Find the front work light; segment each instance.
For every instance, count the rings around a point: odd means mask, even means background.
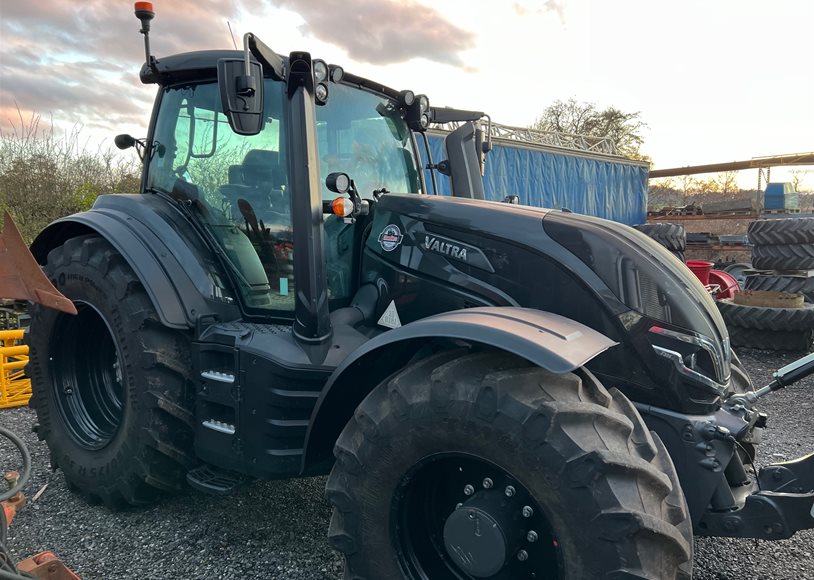
[[[318,83],[315,88],[315,98],[318,104],[322,105],[326,103],[328,98],[328,90],[327,85],[323,83]]]
[[[432,120],[431,116],[429,100],[426,95],[419,95],[414,97],[413,103],[406,107],[406,120],[409,126],[412,130],[422,132],[428,129]]]
[[[339,83],[343,79],[344,75],[344,70],[341,66],[335,65],[330,65],[330,77],[331,81],[335,83]]]
[[[399,100],[401,104],[404,108],[411,106],[415,100],[415,94],[410,90],[404,90],[399,92]]]
[[[326,187],[331,191],[335,193],[342,194],[346,193],[350,188],[350,178],[346,173],[338,172],[333,172],[326,177]]]
[[[320,60],[314,60],[312,64],[315,79],[316,83],[321,83],[325,82],[328,78],[329,71],[328,66],[324,61]]]

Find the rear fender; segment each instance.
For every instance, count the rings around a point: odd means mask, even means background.
[[[382,381],[408,363],[422,347],[440,340],[457,340],[510,352],[553,373],[561,374],[573,371],[617,343],[585,325],[553,313],[514,307],[484,307],[452,311],[417,321],[382,334],[366,343],[349,356],[333,373],[323,390],[311,418],[303,462],[303,473],[322,473],[331,465],[333,445],[361,401]]]
[[[181,215],[163,198],[151,194],[117,195],[101,195],[91,210],[66,217],[51,223],[34,241],[30,249],[39,264],[45,265],[49,252],[73,237],[94,233],[106,239],[125,259],[141,281],[156,310],[162,324],[171,328],[182,329],[193,328],[198,317],[215,315],[222,320],[239,318],[239,310],[231,296],[232,291],[221,287],[217,282],[226,280],[210,252]]]

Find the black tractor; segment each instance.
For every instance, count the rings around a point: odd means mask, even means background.
[[[476,112],[431,107],[426,96],[389,88],[297,51],[282,57],[248,33],[242,51],[192,52],[156,59],[147,45],[141,81],[159,85],[147,139],[117,136],[119,147],[136,147],[143,160],[141,194],[101,196],[91,210],[56,221],[41,233],[30,250],[51,281],[76,306],[76,315],[35,307],[30,330],[31,365],[38,432],[72,489],[110,506],[145,504],[188,487],[224,495],[253,480],[330,474],[325,492],[334,508],[329,542],[345,556],[346,578],[373,580],[691,578],[693,534],[776,539],[814,526],[814,456],[754,469],[755,452],[768,417],[756,408],[757,398],[814,372],[814,354],[778,371],[773,383],[757,391],[732,350],[719,311],[693,273],[655,241],[624,225],[572,213],[483,200],[481,169],[488,143]],[[423,134],[434,122],[458,122],[447,140],[448,159],[421,163]],[[449,174],[454,196],[433,195],[425,180]],[[136,9],[146,39],[153,12],[141,1]]]

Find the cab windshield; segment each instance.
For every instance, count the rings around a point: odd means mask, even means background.
[[[258,135],[244,136],[233,133],[222,111],[217,82],[181,85],[164,89],[154,131],[153,149],[148,168],[146,188],[190,200],[193,211],[220,247],[238,286],[244,306],[249,313],[288,316],[293,312],[296,283],[293,268],[294,248],[291,197],[299,193],[290,190],[286,141],[290,132],[298,129],[286,127],[284,114],[284,83],[265,80],[264,127]],[[337,197],[324,186],[325,176],[338,170],[350,174],[363,198],[370,198],[375,189],[417,194],[420,189],[410,131],[393,102],[381,96],[340,84],[332,84],[328,104],[317,108],[317,147],[323,199]],[[355,227],[329,215],[325,221],[325,251],[328,262],[328,291],[332,306],[345,305],[357,287],[352,275],[353,259],[352,241]]]

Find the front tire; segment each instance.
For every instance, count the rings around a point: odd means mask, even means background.
[[[329,535],[332,545],[345,556],[346,578],[357,580],[507,578],[633,578],[670,579],[691,577],[692,533],[687,508],[673,465],[661,441],[647,429],[634,407],[618,390],[607,391],[587,370],[557,376],[503,352],[444,351],[408,366],[375,388],[360,406],[335,445],[336,464],[327,483],[327,496],[334,508]]]
[[[76,304],[79,313],[76,317],[37,305],[33,310],[29,342],[33,393],[30,405],[36,410],[39,423],[38,435],[49,445],[53,465],[63,470],[69,486],[93,502],[101,501],[111,507],[153,502],[163,494],[182,490],[186,473],[195,463],[192,453],[193,426],[189,336],[161,325],[146,291],[123,257],[103,239],[94,235],[72,238],[49,253],[45,271],[56,287]]]

